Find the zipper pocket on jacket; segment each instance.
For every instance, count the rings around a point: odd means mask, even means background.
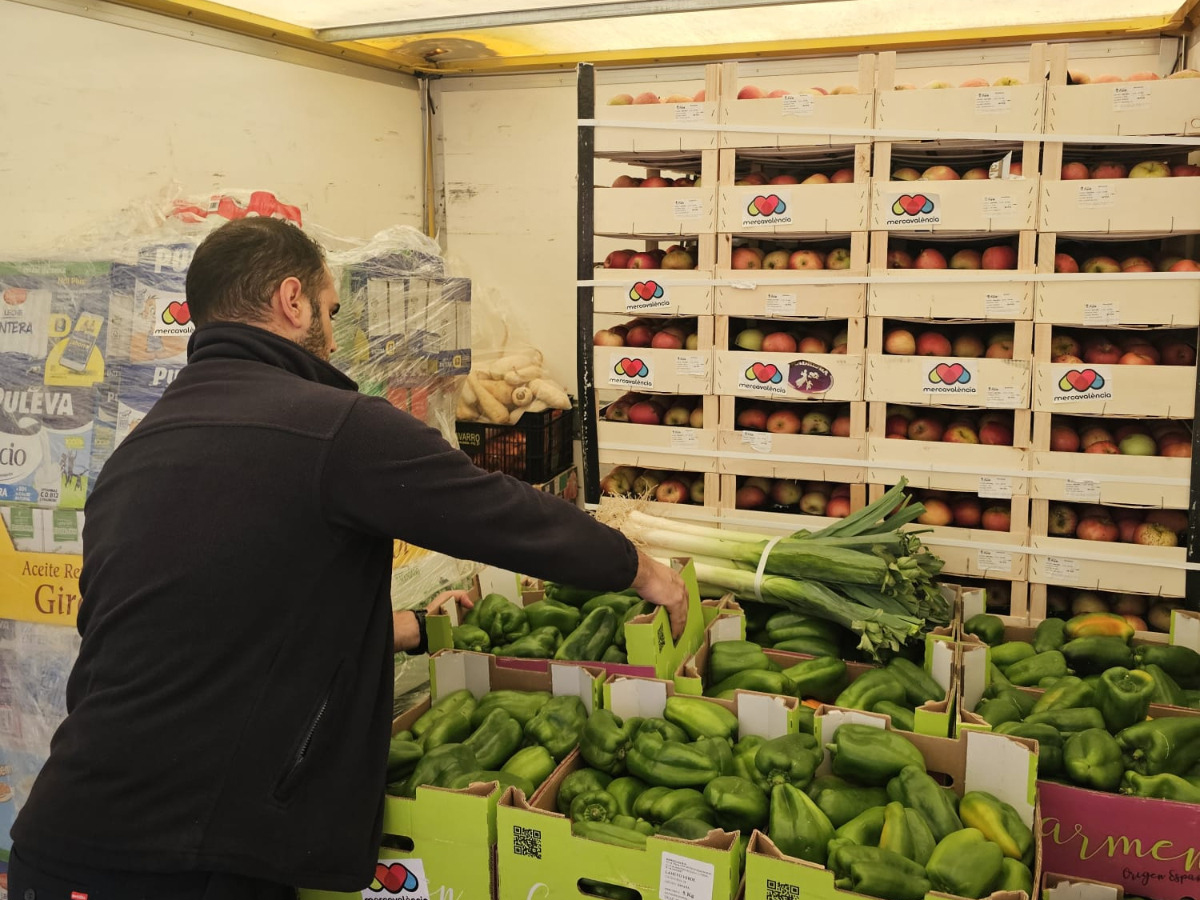
[[[314,739],[330,705],[342,667],[340,664],[320,703],[303,733],[298,747],[292,757],[287,768],[278,782],[275,792],[276,798],[282,800],[289,796],[295,779],[294,777],[307,756]]]

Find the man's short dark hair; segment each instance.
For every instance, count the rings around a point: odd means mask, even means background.
[[[218,321],[261,322],[268,317],[271,297],[282,281],[293,276],[299,280],[305,294],[316,308],[318,294],[324,286],[325,256],[323,248],[299,228],[282,220],[258,217],[232,221],[212,232],[198,247],[186,275],[186,296],[191,316],[197,325]]]

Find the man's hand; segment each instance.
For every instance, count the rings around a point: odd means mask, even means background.
[[[462,607],[469,610],[474,607],[468,591],[460,590],[443,592],[435,597],[426,608],[427,614],[437,614],[450,600],[457,600]]]
[[[638,550],[639,563],[637,573],[631,586],[645,601],[664,607],[669,614],[673,636],[676,640],[681,636],[686,623],[688,608],[688,596],[686,587],[681,577],[671,568],[655,560],[643,552]]]
[[[394,652],[410,651],[420,646],[420,631],[416,615],[410,610],[393,612]],[[451,600],[457,600],[463,608],[468,609],[474,607],[468,591],[445,591],[435,597],[426,608],[426,614],[436,614]]]

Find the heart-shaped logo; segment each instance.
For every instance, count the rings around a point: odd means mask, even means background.
[[[776,365],[772,364],[764,364],[756,362],[749,367],[746,374],[748,379],[752,379],[763,384],[773,383],[777,384],[782,381],[782,374]]]
[[[661,285],[654,281],[647,281],[645,282],[637,282],[633,287],[630,295],[631,299],[638,300],[638,299],[646,301],[660,298],[664,295],[664,291]]]
[[[970,373],[961,363],[940,363],[933,368],[929,374],[929,380],[934,383],[941,383],[949,385],[969,382],[971,377]]]
[[[1065,373],[1059,384],[1060,389],[1064,391],[1073,390],[1082,392],[1093,388],[1098,389],[1103,387],[1105,382],[1103,377],[1093,369],[1089,368],[1082,370],[1071,369]]]
[[[905,214],[912,216],[933,211],[934,204],[925,194],[907,195],[899,196],[893,205],[892,210],[895,215]]]
[[[617,364],[614,370],[617,374],[623,374],[630,378],[645,377],[649,372],[648,368],[640,358],[632,358],[624,357]]]
[[[164,310],[162,314],[162,321],[166,324],[172,324],[187,325],[190,321],[190,311],[187,302],[171,301]]]
[[[767,196],[759,195],[755,197],[749,206],[748,211],[750,215],[755,215],[768,216],[777,213],[783,213],[786,209],[786,204],[778,195],[772,194]]]
[[[416,891],[419,886],[419,881],[415,874],[400,862],[388,864],[380,862],[376,865],[374,881],[371,886],[372,890],[396,894]]]

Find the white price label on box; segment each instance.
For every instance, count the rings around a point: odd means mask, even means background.
[[[787,116],[809,116],[813,114],[815,109],[814,96],[807,94],[799,95],[788,95],[782,98],[783,114]]]
[[[982,90],[977,93],[975,107],[976,114],[990,114],[1006,112],[1011,108],[1011,92],[1006,90]]]
[[[1019,407],[1023,405],[1021,391],[1018,387],[1011,385],[988,385],[987,390],[987,403],[988,407],[1008,408]]]
[[[1083,303],[1082,324],[1094,326],[1120,325],[1119,308],[1116,302],[1107,301],[1103,302],[1087,302]]]
[[[1003,318],[1020,315],[1020,299],[1011,292],[988,292],[985,296],[985,314],[989,317]]]
[[[663,851],[661,859],[660,884],[658,893],[661,900],[712,900],[715,884],[715,869],[714,865]]]
[[[766,315],[771,316],[794,316],[796,312],[796,295],[789,293],[778,293],[772,292],[767,294],[766,301]]]
[[[1015,198],[1010,195],[984,195],[982,202],[983,215],[988,218],[995,218],[1013,214],[1017,211],[1017,204]]]
[[[1113,92],[1113,110],[1119,112],[1128,110],[1149,108],[1151,104],[1151,90],[1149,85],[1144,84],[1114,85]]]
[[[1045,577],[1061,583],[1074,583],[1079,577],[1079,562],[1073,559],[1053,556],[1046,556],[1043,567]]]
[[[672,449],[693,449],[698,448],[698,434],[696,429],[684,428],[672,428],[670,436],[670,445]]]
[[[1077,189],[1077,205],[1081,208],[1088,208],[1092,209],[1112,207],[1115,203],[1116,191],[1111,185],[1103,184],[1078,184]]]
[[[675,372],[676,376],[702,377],[708,374],[708,356],[696,353],[690,354],[678,354],[675,358]]]
[[[1064,484],[1064,492],[1067,500],[1079,502],[1098,503],[1101,498],[1101,487],[1098,481],[1087,479],[1077,479],[1067,478]]]
[[[770,453],[773,445],[773,438],[771,433],[746,431],[742,433],[742,442],[758,452],[763,453]]]
[[[979,477],[978,497],[988,499],[1011,499],[1013,495],[1012,479],[1007,476],[986,476]]]
[[[977,566],[980,571],[1012,572],[1013,554],[1007,551],[985,550],[980,549],[977,553]]]
[[[699,199],[678,199],[674,201],[674,214],[677,219],[693,219],[702,217],[704,211],[703,202]]]
[[[703,104],[699,103],[681,103],[675,105],[675,121],[680,123],[697,122],[703,121],[705,117]]]

